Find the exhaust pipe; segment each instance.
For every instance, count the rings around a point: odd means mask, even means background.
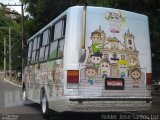
[[[82,63],[85,61],[86,55],[85,43],[86,31],[86,14],[87,8],[87,4],[85,4],[83,8],[82,21],[82,35],[81,48],[79,51],[79,62]]]

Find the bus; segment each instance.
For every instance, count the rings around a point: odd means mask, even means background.
[[[23,71],[22,90],[24,101],[30,100],[41,105],[42,113],[45,118],[49,114],[50,109],[57,112],[63,112],[67,111],[78,112],[96,112],[119,111],[139,111],[149,109],[152,104],[151,88],[152,80],[151,55],[151,50],[149,34],[148,17],[144,15],[123,10],[103,7],[81,6],[74,6],[69,8],[34,35],[28,39],[27,45],[28,47],[27,51],[26,65]]]

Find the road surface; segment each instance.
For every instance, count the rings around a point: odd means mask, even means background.
[[[15,120],[30,120],[44,120],[42,116],[41,117],[41,113],[40,106],[37,104],[33,104],[25,106],[23,104],[21,97],[21,88],[19,87],[14,86],[8,83],[3,81],[2,74],[1,72],[0,75],[0,120],[10,120],[14,119]]]

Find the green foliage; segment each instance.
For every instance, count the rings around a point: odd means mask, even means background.
[[[30,37],[32,35],[39,30],[48,23],[56,17],[61,13],[71,6],[80,5],[85,5],[83,4],[88,3],[89,6],[104,6],[111,7],[115,6],[115,1],[117,0],[20,0],[25,6],[26,4],[26,10],[29,14],[31,16],[26,16],[26,18],[25,29],[27,33],[26,34],[26,38]]]
[[[31,17],[26,16],[28,17],[26,17],[27,21],[25,24],[25,28],[30,31],[26,34],[30,36],[36,32],[49,22],[61,13],[66,9],[67,9],[69,5],[68,6],[67,2],[62,2],[65,0],[20,0],[26,5],[27,5],[26,11],[29,12],[30,16],[33,16]]]
[[[17,21],[11,19],[5,15],[4,11],[0,10],[0,17],[1,15],[0,20],[0,68],[3,68],[3,61],[4,55],[3,51],[4,47],[4,37],[6,38],[7,46],[7,51],[9,51],[8,45],[9,39],[8,41],[9,37],[9,26],[11,29],[11,35],[12,47],[13,45],[12,50],[12,68],[15,69],[20,68],[21,66],[21,60],[17,60],[17,57],[22,55],[21,54],[22,48],[21,50],[21,45],[18,44],[21,44],[21,35],[20,31],[21,31],[20,23],[17,23]],[[7,58],[7,69],[8,67],[8,52],[6,56]]]

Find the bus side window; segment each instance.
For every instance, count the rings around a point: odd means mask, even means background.
[[[48,59],[48,50],[49,52],[48,48],[49,50],[49,45],[50,33],[50,29],[48,29],[44,31],[43,34],[42,41],[42,45],[40,49],[39,60],[40,62],[44,61]]]
[[[37,38],[36,36],[33,40],[33,49],[32,53],[31,64],[34,64],[36,61],[36,52],[37,46],[36,48],[37,44]]]
[[[43,61],[44,59],[44,53],[45,47],[41,47],[40,49],[39,60],[39,61]]]
[[[49,59],[53,59],[56,58],[57,55],[57,51],[58,41],[53,41],[52,43],[51,41],[50,48]]]
[[[36,37],[35,37],[33,41],[33,49],[32,54],[31,63],[33,64],[38,62],[39,50],[41,37],[40,35]]]
[[[32,40],[27,44],[29,44],[28,49],[28,54],[27,61],[27,65],[29,65],[31,61],[31,57],[32,47],[33,41]]]
[[[54,33],[53,37],[54,35],[53,40],[57,40],[63,38],[65,35],[66,22],[66,18],[63,18],[63,19],[56,23],[54,26],[53,35]]]
[[[65,30],[66,26],[66,17],[64,18],[52,26],[52,37],[53,35],[50,46],[49,59],[54,59],[58,58],[63,57],[64,45]]]
[[[62,37],[63,33],[62,35],[63,23],[63,21],[62,20],[60,21],[57,23],[56,22],[54,29],[55,27],[54,32],[54,40],[56,40]]]
[[[58,48],[58,53],[57,57],[63,57],[64,45],[64,39],[63,39],[59,41]]]
[[[37,41],[36,52],[36,56],[35,59],[37,63],[39,61],[38,57],[39,59],[39,50],[40,46],[41,36],[39,34]]]

